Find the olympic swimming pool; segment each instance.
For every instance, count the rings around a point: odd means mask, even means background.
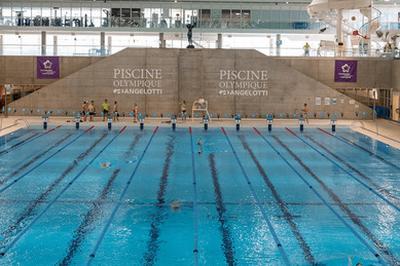
[[[178,128],[174,131],[165,127],[146,128],[142,131],[131,127],[115,128],[110,131],[103,127],[88,127],[78,130],[65,125],[44,131],[39,128],[21,130],[0,139],[0,265],[224,265],[345,265],[360,262],[364,265],[400,265],[400,151],[345,128],[338,128],[336,135],[332,135],[328,129],[308,128],[301,134],[297,128],[275,128],[270,133],[264,128],[242,128],[239,132],[232,128],[210,128],[207,132],[200,128]],[[203,152],[199,155],[199,139],[203,144]]]

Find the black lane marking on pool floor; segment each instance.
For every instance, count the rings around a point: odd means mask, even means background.
[[[224,203],[219,181],[217,167],[216,169],[215,155],[211,152],[208,157],[209,161],[209,165],[211,172],[212,179],[213,183],[215,200],[216,205],[216,209],[218,213],[218,220],[220,224],[220,229],[222,236],[223,248],[225,257],[227,264],[231,266],[236,264],[234,248],[231,233],[228,225],[226,219],[227,221],[226,212],[226,208]]]
[[[290,163],[274,145],[264,136],[261,133],[257,128],[253,127],[255,133],[263,139],[265,143],[269,145],[269,146],[289,167],[310,189],[338,219],[355,235],[357,239],[359,239],[371,253],[375,255],[376,259],[383,265],[387,264],[378,253],[375,247],[371,246],[369,242],[355,229],[353,227],[350,223],[346,221],[346,219],[333,208],[333,203],[329,202],[323,197],[321,193],[317,191],[315,187],[308,181],[306,177],[301,174],[292,163]]]
[[[379,192],[385,195],[386,197],[399,201],[399,198],[394,195],[388,190],[379,186],[372,178],[363,173],[359,170],[331,151],[324,146],[319,142],[309,136],[305,135],[304,134],[305,137],[329,154],[337,160],[339,161],[353,171],[366,180],[372,185],[374,186],[377,191],[376,193],[379,194]],[[394,207],[398,210],[399,207],[395,204],[391,202],[384,198],[385,202]],[[371,188],[367,187],[367,189],[371,190]]]
[[[82,136],[95,127],[93,126],[90,127],[69,141],[60,148],[56,150],[56,151],[40,162],[38,163],[34,166],[18,177],[16,178],[11,182],[4,186],[0,188],[0,193],[1,193],[8,189],[12,186],[14,185],[20,180],[25,177],[36,169],[41,166],[56,155],[57,154],[73,143]]]
[[[281,243],[275,230],[270,220],[260,202],[261,202],[257,195],[248,175],[244,168],[244,167],[236,151],[233,146],[227,133],[223,127],[222,126],[221,130],[226,139],[227,142],[234,156],[236,161],[238,164],[243,176],[245,179],[251,192],[253,198],[263,217],[264,221],[265,221],[277,247],[282,257],[282,259],[285,265],[291,265],[287,254]]]
[[[134,149],[139,142],[143,135],[144,134],[138,134],[136,135],[135,135],[133,140],[128,147],[127,151],[125,152],[124,157],[128,158],[129,157],[133,154],[134,150]]]
[[[70,265],[73,258],[76,253],[80,247],[86,236],[89,231],[90,231],[93,224],[98,218],[101,214],[103,206],[110,192],[114,182],[118,175],[121,169],[117,169],[113,171],[113,172],[108,181],[99,195],[96,200],[92,202],[92,206],[91,207],[84,217],[78,228],[74,231],[73,238],[69,245],[68,250],[66,255],[58,264],[63,266]]]
[[[0,146],[2,146],[9,142],[10,142],[17,139],[21,138],[26,135],[27,135],[33,131],[32,129],[28,129],[30,130],[26,130],[26,132],[19,131],[10,133],[1,137],[0,138]]]
[[[67,254],[61,261],[58,265],[69,265],[75,254],[80,247],[87,234],[91,228],[90,228],[94,221],[96,221],[101,213],[102,207],[105,204],[116,203],[112,201],[106,201],[107,198],[113,184],[121,169],[116,169],[111,176],[98,197],[95,201],[83,201],[83,203],[92,204],[92,208],[86,213],[84,218],[78,228],[75,230],[73,238],[70,244],[68,249]],[[130,156],[134,151],[135,146],[136,146],[143,135],[135,135],[133,140],[128,147],[127,151],[125,152],[124,157]]]
[[[21,140],[18,142],[14,144],[8,148],[4,149],[5,150],[0,151],[0,156],[6,154],[10,152],[17,147],[21,146],[26,143],[27,143],[31,140],[32,140],[41,133],[39,132],[37,132],[33,134],[25,139]]]
[[[124,198],[131,183],[149,147],[153,139],[159,128],[159,126],[155,127],[152,134],[140,156],[137,161],[135,166],[124,187],[122,192],[119,197],[112,211],[112,212],[98,238],[92,251],[89,256],[89,259],[86,264],[89,265],[91,264],[96,255],[96,253],[106,234],[115,216],[122,204],[123,198]]]
[[[18,168],[1,180],[0,181],[0,186],[2,185],[9,180],[20,173],[27,168],[33,163],[41,158],[47,153],[54,148],[58,146],[72,135],[75,134],[71,132],[43,151],[41,153],[37,154],[28,161]]]
[[[58,126],[54,128],[53,128],[41,133],[39,132],[37,132],[25,139],[20,141],[8,148],[4,150],[0,151],[0,156],[9,153],[15,149],[36,139],[43,136],[47,135],[47,134],[52,132],[61,127],[62,126]]]
[[[167,217],[167,214],[165,210],[165,195],[168,184],[169,171],[171,163],[172,157],[174,153],[175,136],[169,138],[169,140],[166,148],[165,157],[163,168],[159,183],[159,188],[157,193],[157,197],[156,206],[157,208],[152,220],[149,235],[150,238],[147,243],[147,248],[145,253],[143,257],[143,265],[154,265],[156,261],[156,258],[159,247],[160,226]]]
[[[400,170],[400,166],[396,165],[391,162],[386,160],[386,159],[379,155],[356,143],[342,136],[338,137],[338,136],[332,134],[324,129],[318,128],[319,130],[327,135],[339,140],[340,141],[354,148],[355,147],[361,150],[378,159],[384,163],[393,167],[397,169],[398,170]]]
[[[26,203],[29,203],[33,200],[28,200],[0,199],[0,205],[10,205]],[[94,200],[57,200],[57,203],[62,204],[91,204]],[[323,206],[323,203],[315,202],[304,203],[298,202],[286,202],[286,206]],[[386,203],[360,203],[357,202],[353,203],[342,203],[348,206],[386,206]],[[156,206],[156,203],[136,202],[120,202],[124,205],[139,206]],[[234,206],[253,206],[255,202],[226,202],[225,200],[224,204]],[[198,201],[197,204],[206,206],[209,205],[215,206],[215,202],[204,202]],[[191,201],[182,201],[181,204],[187,207],[192,207],[194,203]],[[275,201],[271,202],[260,202],[260,205],[272,206],[277,205]],[[114,204],[119,202],[110,200],[105,202],[108,204]],[[40,203],[45,204],[50,202],[49,200],[45,200]],[[330,205],[338,205],[333,203]]]
[[[198,266],[198,252],[199,254],[198,245],[198,212],[197,179],[196,167],[195,158],[195,154],[194,147],[193,134],[192,127],[189,127],[190,142],[191,154],[192,182],[193,200],[192,204],[193,212],[193,250],[194,262],[194,266]]]
[[[101,137],[94,142],[88,149],[75,158],[71,164],[63,171],[61,175],[54,180],[44,191],[43,190],[37,198],[29,202],[29,204],[24,210],[18,217],[14,223],[9,226],[5,231],[3,231],[1,235],[3,236],[4,240],[0,242],[3,246],[7,240],[11,237],[17,233],[24,227],[26,223],[25,221],[31,217],[35,215],[35,211],[37,207],[41,204],[45,203],[47,199],[50,194],[65,178],[69,174],[78,166],[79,162],[83,160],[107,135],[105,132]]]
[[[283,217],[289,225],[292,232],[295,236],[301,248],[308,263],[309,263],[313,266],[316,262],[310,247],[302,235],[297,225],[294,220],[294,216],[291,213],[286,203],[281,197],[262,166],[258,159],[251,148],[248,144],[244,136],[240,135],[239,137],[244,149],[248,152],[256,166],[265,183],[270,190],[279,207],[283,214]]]
[[[34,217],[32,221],[21,230],[12,240],[8,245],[2,244],[0,247],[0,259],[5,256],[9,249],[11,249],[21,238],[46,212],[50,209],[53,204],[57,202],[57,201],[68,189],[92,164],[111,144],[114,140],[124,132],[127,126],[124,126],[120,131],[111,138],[93,158],[78,172],[60,192],[39,214]]]
[[[33,200],[25,199],[27,200],[15,199],[0,199],[0,205],[29,203]],[[370,202],[371,203],[361,202],[352,202],[350,203],[342,203],[348,206],[385,206],[388,204],[384,203]],[[296,206],[322,206],[325,204],[318,202],[286,202],[286,205],[291,206],[289,205]],[[58,200],[57,203],[64,204],[91,204],[94,200]],[[156,203],[140,202],[136,201],[134,202],[124,201],[120,203],[125,205],[140,206],[156,206]],[[230,202],[224,201],[224,205],[241,206],[254,205],[254,202],[243,202],[245,201],[237,202]],[[215,201],[209,202],[201,201],[197,201],[199,205],[215,205]],[[191,207],[194,203],[191,201],[181,201],[182,205],[186,205],[187,207]],[[276,201],[267,202],[263,201],[259,203],[262,205],[276,205]],[[106,203],[115,203],[118,201],[109,200],[111,201],[106,201]],[[49,203],[48,199],[41,202],[44,203]],[[333,206],[338,204],[332,203]]]
[[[363,232],[365,236],[373,242],[375,246],[381,253],[385,258],[387,260],[393,265],[400,265],[400,262],[384,244],[364,225],[359,216],[358,216],[347,207],[341,200],[338,195],[331,190],[322,180],[319,176],[318,176],[306,165],[304,163],[293,151],[276,136],[272,136],[276,142],[280,145],[301,165],[311,177],[313,177],[321,187],[329,196],[334,202],[338,204],[339,208],[346,214],[359,229]],[[379,256],[379,254],[375,254],[375,256]]]

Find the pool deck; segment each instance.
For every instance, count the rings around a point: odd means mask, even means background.
[[[394,147],[400,149],[400,123],[381,119],[376,120],[341,120],[337,121],[337,126],[347,126],[356,131]],[[42,125],[42,118],[31,116],[27,117],[11,116],[7,118],[1,118],[0,125],[1,125],[0,136],[2,136],[30,125]],[[241,127],[266,127],[266,123],[265,119],[241,119]],[[49,120],[49,125],[74,125],[74,119],[70,117],[51,117]],[[146,118],[145,125],[170,127],[169,118]],[[273,122],[273,127],[298,126],[298,120],[294,119],[275,119]],[[210,120],[209,127],[231,127],[235,125],[233,119]],[[198,119],[194,121],[188,119],[184,121],[177,119],[177,127],[203,127],[202,121]],[[310,119],[309,124],[305,124],[305,128],[310,127],[330,127],[330,120],[326,119]],[[115,125],[122,126],[139,126],[133,123],[131,118],[120,118],[120,121],[114,123]],[[94,122],[83,122],[82,125],[106,125],[98,116]]]

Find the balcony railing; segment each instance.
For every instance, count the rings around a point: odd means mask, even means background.
[[[9,44],[0,46],[0,55],[15,56],[38,56],[42,55],[53,56],[107,56],[118,52],[126,48],[159,48],[159,42],[150,40],[141,42],[143,45],[114,45],[107,48],[103,48],[99,46],[91,45],[60,45],[56,46],[48,45],[44,47],[40,45]],[[323,57],[375,57],[396,58],[400,58],[400,51],[396,49],[392,51],[384,52],[380,50],[369,50],[349,49],[340,51],[315,49],[310,49],[307,56],[302,48],[281,48],[277,49],[276,47],[271,48],[267,47],[256,46],[254,47],[222,47],[225,49],[254,49],[268,56],[284,56]],[[167,41],[167,48],[186,48],[186,41],[171,43]],[[208,46],[206,41],[199,41],[195,43],[202,44],[203,48],[209,49],[215,48],[215,42],[211,42]]]

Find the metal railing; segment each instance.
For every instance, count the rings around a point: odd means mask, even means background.
[[[33,45],[27,44],[5,44],[0,47],[0,55],[27,56],[39,56],[43,55],[52,56],[106,56],[114,54],[126,48],[158,48],[159,44],[158,41],[150,40],[134,45],[115,45],[104,48],[94,45],[60,45],[56,46],[48,45],[42,49],[42,45],[38,44]],[[248,47],[231,45],[225,45],[221,48],[228,49],[254,49],[268,56],[279,56],[288,57],[292,56],[321,57],[373,57],[396,58],[400,58],[400,50],[394,50],[391,52],[384,52],[380,49],[363,50],[359,49],[348,49],[339,51],[331,49],[310,49],[308,53],[306,54],[303,48],[284,48],[257,46]],[[187,42],[183,40],[181,41],[167,41],[166,46],[168,48],[186,48]],[[203,41],[195,40],[199,48],[216,48],[216,44],[215,41]]]
[[[28,128],[30,127],[30,123],[24,118],[20,118],[18,119],[17,119],[13,122],[16,124],[20,123],[18,122],[22,122],[26,125],[24,126]]]

